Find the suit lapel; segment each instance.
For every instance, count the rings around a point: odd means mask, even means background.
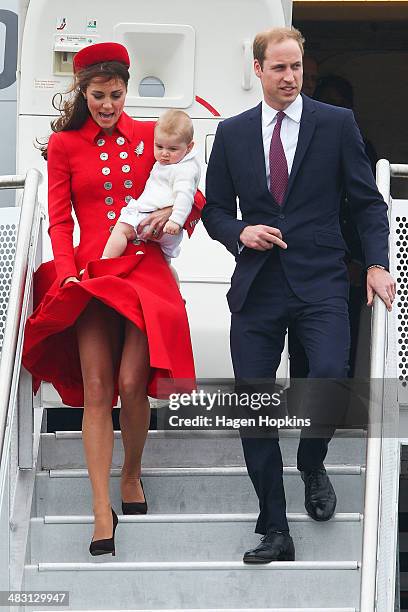
[[[302,96],[303,100],[303,107],[301,119],[297,146],[286,193],[282,206],[284,206],[287,201],[299,170],[314,133],[316,125],[316,120],[315,107],[313,101],[306,97]]]
[[[262,130],[262,106],[260,103],[258,106],[252,109],[248,123],[248,147],[252,160],[253,167],[258,184],[262,186],[262,189],[269,191],[266,182],[265,159],[264,154]]]

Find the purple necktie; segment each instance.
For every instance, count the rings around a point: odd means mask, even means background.
[[[270,192],[278,204],[281,205],[284,199],[288,182],[288,167],[280,135],[282,121],[285,116],[284,111],[279,111],[277,114],[277,121],[272,135],[269,156],[270,180]]]

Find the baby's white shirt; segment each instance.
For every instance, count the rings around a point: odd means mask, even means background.
[[[182,160],[175,164],[162,164],[155,162],[142,194],[137,200],[131,199],[126,209],[136,208],[139,212],[149,212],[169,206],[174,206],[170,219],[182,227],[191,211],[195,194],[197,190],[201,172],[200,166],[194,151],[190,151]]]

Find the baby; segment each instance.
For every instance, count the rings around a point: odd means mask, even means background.
[[[142,194],[137,200],[133,199],[124,207],[105,247],[102,258],[119,257],[125,250],[128,242],[137,238],[144,239],[137,231],[138,225],[153,211],[173,205],[172,214],[164,226],[162,236],[157,240],[168,262],[179,254],[183,226],[192,209],[193,201],[200,177],[200,165],[193,151],[193,127],[191,119],[185,112],[178,110],[168,110],[157,121],[154,133],[154,156],[156,160]]]

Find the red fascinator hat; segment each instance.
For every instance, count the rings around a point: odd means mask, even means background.
[[[115,61],[123,63],[128,69],[130,65],[129,55],[127,49],[122,44],[111,42],[107,42],[105,43],[101,43],[93,44],[80,50],[74,57],[73,61],[74,71],[75,73],[88,67],[94,64],[105,62]]]

